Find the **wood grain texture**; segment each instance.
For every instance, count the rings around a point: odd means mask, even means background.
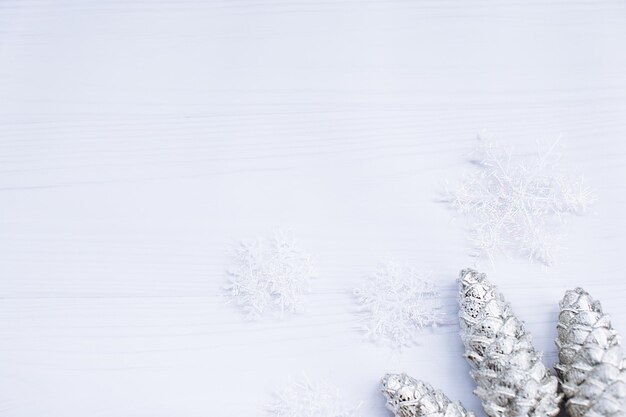
[[[347,401],[362,402],[363,417],[386,415],[377,382],[385,372],[403,371],[430,382],[479,412],[455,325],[424,336],[422,345],[398,353],[363,341],[350,292],[381,260],[394,259],[434,271],[451,311],[455,305],[455,279],[459,269],[475,263],[467,254],[466,222],[434,201],[445,180],[453,183],[472,168],[464,160],[480,130],[521,153],[533,152],[537,140],[562,137],[564,164],[572,173],[582,173],[599,198],[590,216],[573,219],[558,264],[549,268],[513,258],[480,263],[527,323],[548,364],[553,363],[557,302],[566,288],[583,284],[613,317],[616,327],[626,332],[625,271],[622,260],[626,239],[626,25],[626,4],[620,1],[438,1],[148,0],[144,1],[2,0],[0,8],[0,415],[15,417],[54,416],[262,416],[273,391],[290,377],[329,378],[343,389]],[[222,297],[229,246],[238,239],[265,235],[280,227],[291,231],[316,258],[319,274],[302,314],[279,321],[246,322]]]

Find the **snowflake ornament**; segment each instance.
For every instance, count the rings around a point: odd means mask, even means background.
[[[326,381],[319,381],[313,382],[305,380],[292,382],[281,391],[276,394],[276,399],[269,407],[270,414],[276,417],[358,417],[357,411],[359,406],[351,407],[346,404],[338,388],[334,386]]]
[[[580,178],[571,178],[560,170],[560,155],[555,151],[559,141],[533,155],[513,155],[510,150],[499,148],[493,143],[479,136],[479,145],[472,160],[478,169],[463,182],[458,189],[445,192],[443,200],[460,213],[470,218],[472,223],[470,240],[474,249],[472,255],[477,257],[486,256],[492,259],[497,252],[515,251],[533,260],[549,265],[553,263],[555,251],[559,248],[559,242],[562,232],[562,225],[566,222],[568,215],[584,215],[594,200],[593,194]]]
[[[232,264],[228,271],[230,280],[230,284],[226,288],[227,294],[244,312],[250,318],[258,318],[263,315],[271,313],[282,316],[286,313],[292,313],[297,311],[301,305],[302,297],[310,291],[310,280],[315,277],[313,265],[310,255],[301,249],[293,238],[278,233],[270,238],[240,242],[233,251]]]
[[[363,325],[366,335],[373,340],[397,349],[417,343],[418,330],[443,324],[446,316],[436,286],[430,279],[430,275],[393,262],[387,262],[379,268],[368,280],[366,285],[355,290],[354,294],[364,315]]]

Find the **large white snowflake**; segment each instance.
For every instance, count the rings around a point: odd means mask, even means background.
[[[354,407],[348,406],[345,401],[338,388],[326,381],[318,381],[312,382],[308,380],[302,381],[293,381],[286,386],[281,392],[276,393],[275,400],[269,407],[270,413],[276,417],[358,417],[357,411],[359,406]]]
[[[379,267],[373,275],[369,277],[366,283],[362,288],[355,289],[354,293],[363,313],[363,324],[366,335],[374,340],[398,349],[407,346],[417,343],[419,331],[423,328],[443,324],[446,316],[436,286],[430,279],[430,274],[421,272],[407,266],[403,266],[393,262],[387,262]]]
[[[500,148],[488,140],[479,136],[479,145],[471,161],[476,165],[476,171],[465,179],[457,190],[446,191],[444,198],[454,209],[470,218],[472,223],[471,240],[474,249],[471,255],[492,257],[499,251],[515,251],[529,258],[549,265],[553,262],[555,252],[558,248],[563,224],[569,215],[585,213],[594,199],[592,192],[584,183],[582,178],[572,178],[560,171],[560,155],[557,151],[558,140],[550,146],[531,155],[513,155],[509,149]]]
[[[300,248],[294,239],[283,234],[277,233],[270,238],[239,242],[233,252],[232,264],[228,270],[230,283],[227,287],[227,292],[231,299],[252,319],[270,313],[281,316],[286,313],[296,312],[301,305],[303,295],[310,291],[310,281],[315,275],[312,261],[310,255]]]

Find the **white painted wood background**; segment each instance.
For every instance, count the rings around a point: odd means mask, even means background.
[[[583,173],[599,199],[589,216],[572,220],[558,264],[550,268],[513,258],[478,264],[505,293],[528,326],[548,365],[555,361],[554,339],[557,302],[566,288],[582,285],[599,298],[619,329],[626,332],[625,236],[626,178],[626,5],[623,1],[359,0],[350,1],[240,0],[0,0],[0,415],[15,417],[263,416],[273,393],[291,378],[332,379],[366,417],[387,416],[377,381],[386,371],[405,371],[431,382],[478,412],[455,326],[422,336],[422,345],[398,353],[362,340],[350,290],[386,258],[434,271],[452,310],[455,304],[455,279],[459,269],[474,263],[467,253],[467,224],[434,200],[444,181],[456,181],[472,168],[464,160],[480,130],[520,153],[532,151],[537,140],[562,137],[565,164],[572,173]],[[279,321],[246,322],[221,296],[230,245],[238,239],[266,235],[277,228],[289,229],[317,259],[319,276],[302,314]]]

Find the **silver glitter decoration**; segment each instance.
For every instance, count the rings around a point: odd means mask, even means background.
[[[416,380],[404,373],[402,374],[387,374],[382,381],[382,392],[387,400],[386,406],[398,417],[475,417],[473,413],[468,411],[459,403],[453,403],[445,394],[426,383]]]
[[[626,372],[624,368],[624,358],[620,343],[620,337],[612,327],[610,317],[602,312],[601,304],[580,288],[568,291],[560,303],[559,322],[557,326],[558,336],[556,342],[558,349],[559,362],[555,367],[561,381],[562,390],[566,398],[566,409],[571,417],[597,417],[626,416]]]
[[[557,393],[558,383],[557,378],[549,374],[548,369],[541,363],[541,354],[532,347],[530,335],[524,330],[523,323],[513,315],[508,304],[503,297],[487,279],[485,275],[470,269],[461,271],[459,280],[460,300],[460,308],[459,312],[461,335],[466,350],[465,355],[472,369],[471,374],[477,386],[475,393],[481,400],[485,413],[491,417],[510,417],[531,416],[536,417],[555,416],[559,411],[559,405],[562,395]]]

